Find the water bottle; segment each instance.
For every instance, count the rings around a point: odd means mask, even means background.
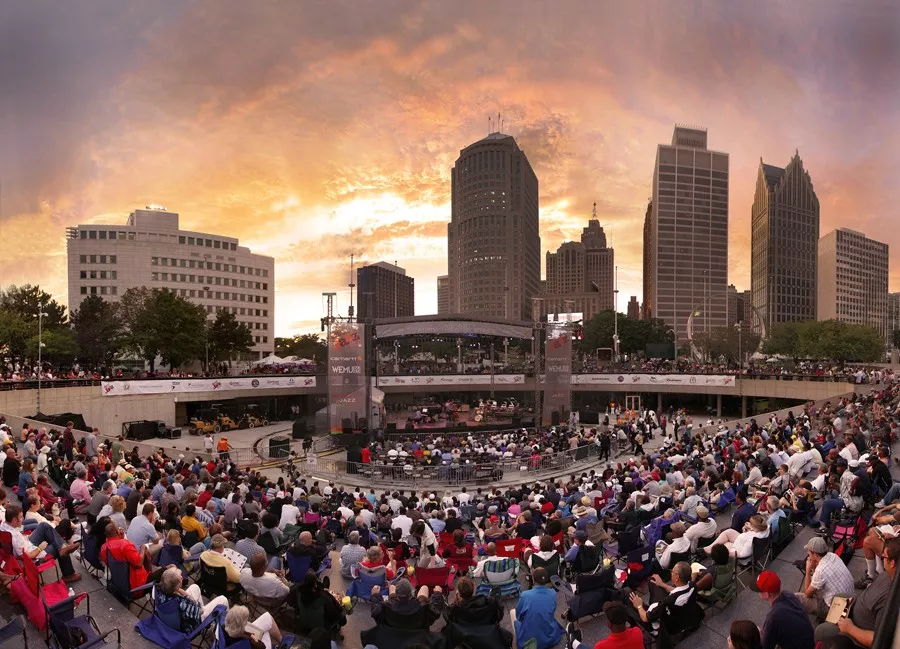
[[[75,592],[73,588],[71,587],[69,587],[68,592],[68,597],[71,598],[75,596]]]

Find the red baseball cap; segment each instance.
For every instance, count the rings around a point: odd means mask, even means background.
[[[773,571],[765,570],[758,577],[756,583],[758,591],[764,593],[777,593],[781,591],[781,582],[779,576]]]

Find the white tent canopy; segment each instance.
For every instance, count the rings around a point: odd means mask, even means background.
[[[296,356],[292,355],[286,357],[280,361],[280,364],[285,365],[296,365],[300,366],[311,365],[315,365],[315,361],[311,360],[312,359],[299,358]]]
[[[277,356],[273,353],[259,360],[252,363],[253,367],[254,366],[279,365],[284,363],[284,359]]]

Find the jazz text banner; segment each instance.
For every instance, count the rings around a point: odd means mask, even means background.
[[[142,380],[101,381],[103,396],[119,396],[195,392],[223,392],[241,390],[247,390],[313,388],[316,386],[316,376],[284,376],[282,377],[238,377]]]
[[[551,425],[553,417],[553,413],[557,411],[560,423],[566,421],[571,407],[571,388],[572,378],[571,369],[572,347],[570,324],[566,323],[548,323],[545,350],[545,367],[544,400],[542,412],[542,418],[544,425]]]
[[[365,342],[365,327],[364,323],[337,322],[332,325],[328,342],[328,382],[329,404],[329,426],[332,434],[341,434],[344,428],[356,428],[359,420],[366,417],[366,385],[364,356]]]
[[[480,374],[478,375],[444,375],[412,376],[383,376],[378,378],[377,383],[378,387],[413,386],[425,386],[429,385],[438,386],[467,385],[490,386],[492,377],[488,374]],[[493,382],[495,386],[518,385],[523,385],[525,380],[524,374],[510,375],[494,375]]]

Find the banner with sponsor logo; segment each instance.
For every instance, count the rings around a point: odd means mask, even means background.
[[[343,432],[344,427],[356,428],[359,420],[366,417],[366,384],[364,356],[365,352],[365,327],[364,323],[344,322],[332,323],[328,345],[328,382],[329,404],[329,426],[332,434],[339,434]]]
[[[377,378],[377,386],[382,387],[413,386],[490,386],[492,377],[488,374],[479,374],[477,375],[438,375],[416,376],[383,376]],[[523,385],[525,381],[525,374],[507,375],[494,375],[493,380],[495,386]]]
[[[245,390],[312,388],[316,387],[316,376],[280,376],[278,377],[238,377],[166,379],[102,381],[101,388],[104,396],[119,396],[194,392],[221,392]]]
[[[571,408],[571,391],[572,377],[571,368],[572,350],[571,327],[568,323],[548,323],[546,328],[547,334],[544,357],[545,361],[544,400],[542,412],[542,420],[544,425],[551,425],[553,417],[553,412],[557,412],[560,422],[567,421],[568,415]]]
[[[660,387],[673,386],[735,387],[736,376],[730,375],[655,374],[578,374],[572,376],[572,383],[578,385],[617,385],[656,386]]]

